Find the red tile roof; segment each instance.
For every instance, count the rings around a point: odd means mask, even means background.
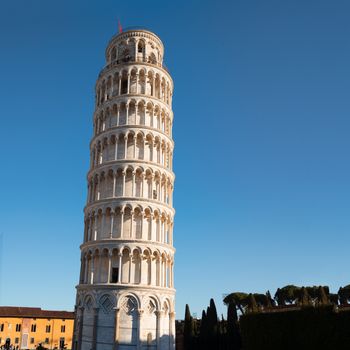
[[[22,307],[18,307],[0,306],[0,317],[13,317],[36,318],[53,318],[70,319],[74,319],[74,312],[64,311],[59,311],[43,310],[40,308]]]

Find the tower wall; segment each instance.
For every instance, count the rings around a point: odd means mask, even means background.
[[[96,83],[96,106],[93,121],[93,135],[90,145],[90,168],[87,175],[88,185],[88,196],[84,214],[84,240],[81,246],[81,268],[79,285],[77,286],[76,315],[74,342],[75,350],[175,349],[174,281],[173,270],[174,261],[173,234],[174,210],[172,204],[174,177],[172,166],[174,144],[172,138],[173,113],[171,108],[173,88],[173,82],[163,63],[164,46],[156,35],[146,30],[131,30],[114,36],[106,48],[106,65],[100,73]]]

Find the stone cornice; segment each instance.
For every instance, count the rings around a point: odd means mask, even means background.
[[[175,180],[175,173],[166,168],[157,164],[158,163],[148,161],[140,160],[129,160],[121,159],[119,160],[114,160],[110,161],[98,166],[91,169],[89,171],[87,175],[87,179],[88,181],[95,175],[91,175],[93,174],[102,171],[106,168],[107,172],[112,166],[124,165],[124,167],[131,166],[135,166],[136,163],[139,167],[140,167],[144,168],[143,164],[147,165],[151,168],[155,168],[160,172],[164,172],[164,171],[170,176],[174,182]]]
[[[137,239],[129,239],[121,238],[119,239],[115,238],[111,238],[113,239],[107,238],[109,239],[93,241],[89,241],[80,245],[81,252],[90,247],[103,247],[107,248],[108,245],[112,246],[109,248],[118,248],[118,246],[128,245],[129,244],[134,244],[141,247],[148,248],[151,244],[152,248],[153,248],[158,246],[168,251],[174,255],[176,251],[176,249],[171,245],[153,241]]]
[[[151,127],[143,125],[141,126],[137,124],[133,125],[129,125],[114,126],[109,128],[108,128],[104,131],[94,136],[91,140],[89,145],[91,151],[91,147],[98,139],[103,138],[111,136],[117,131],[124,132],[124,133],[132,131],[136,133],[139,131],[145,133],[143,130],[146,130],[152,132],[155,137],[157,133],[160,138],[165,137],[169,143],[173,146],[172,151],[174,148],[174,140],[171,138],[165,133],[156,128]]]
[[[114,104],[123,103],[128,103],[132,100],[144,100],[148,102],[150,102],[154,105],[156,105],[155,101],[162,105],[169,113],[172,122],[173,120],[173,115],[172,106],[167,104],[162,100],[156,97],[143,94],[136,94],[132,93],[134,94],[126,94],[113,96],[108,100],[103,102],[98,106],[95,107],[94,116],[102,110],[103,110],[109,107],[110,109]]]
[[[169,294],[173,296],[175,294],[176,290],[177,289],[171,288],[161,287],[150,285],[151,286],[134,284],[116,283],[105,284],[103,283],[97,283],[95,284],[80,284],[76,286],[76,289],[81,290],[97,290],[95,291],[106,289],[110,289],[115,291],[119,291],[123,292],[129,289],[132,291],[143,291],[147,293],[156,291],[162,292],[165,294]]]
[[[175,213],[175,209],[171,206],[163,203],[157,200],[145,198],[137,197],[115,197],[111,198],[102,199],[88,204],[84,207],[84,212],[85,216],[89,210],[98,209],[103,206],[110,207],[115,206],[120,206],[135,203],[135,205],[139,205],[146,208],[148,207],[152,207],[152,203],[156,208],[161,208],[165,211],[171,212],[174,217]]]

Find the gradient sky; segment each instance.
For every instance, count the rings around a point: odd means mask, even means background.
[[[350,164],[349,159],[350,133],[350,2],[343,0],[325,0],[129,1],[37,0],[0,1],[0,138],[1,162],[0,231],[3,235],[3,247],[1,252],[0,304],[73,310],[80,266],[79,246],[83,237],[83,209],[86,199],[86,175],[89,165],[89,143],[92,133],[92,117],[94,109],[94,86],[99,70],[104,66],[104,50],[110,38],[116,33],[118,16],[124,27],[135,25],[149,28],[160,36],[165,45],[165,61],[175,82],[173,103],[175,148],[174,169],[176,176],[174,203],[176,210],[174,237],[176,250],[175,279],[177,291],[177,318],[183,317],[185,303],[189,303],[192,311],[199,314],[213,296],[220,312],[226,312],[222,302],[222,295],[233,291],[262,292],[293,283],[299,285],[328,284],[335,293],[340,286],[350,283],[350,216]]]

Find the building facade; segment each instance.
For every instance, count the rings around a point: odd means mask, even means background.
[[[55,311],[43,310],[39,308],[19,307],[0,307],[0,347],[16,349],[35,349],[39,344],[48,349],[72,349],[72,345],[74,318],[74,313],[65,311]]]
[[[174,213],[172,202],[174,179],[172,164],[174,144],[172,137],[173,112],[172,107],[173,81],[163,63],[164,47],[158,36],[147,30],[127,30],[113,37],[106,48],[106,65],[99,74],[96,84],[96,103],[93,121],[93,135],[90,145],[90,169],[87,175],[88,183],[88,199],[84,210],[85,220],[84,240],[81,246],[81,273],[77,290],[74,346],[76,350],[120,350],[133,349],[166,350],[175,348],[174,277],[173,219]]]

